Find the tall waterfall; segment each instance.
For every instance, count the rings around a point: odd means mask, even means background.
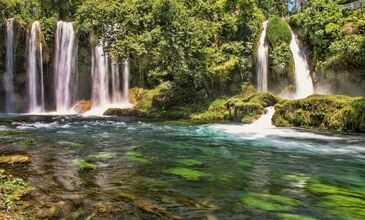
[[[260,36],[258,49],[257,54],[257,88],[259,92],[267,92],[268,88],[268,54],[269,48],[268,44],[266,40],[266,33],[267,25],[268,21],[264,21],[262,25],[264,27]]]
[[[42,53],[41,30],[40,23],[37,21],[32,24],[30,32],[27,37],[28,37],[27,42],[27,77],[28,99],[28,113],[41,113],[45,111],[44,86],[43,67],[42,63],[43,63]]]
[[[129,97],[129,78],[130,72],[129,65],[129,61],[127,58],[124,63],[123,80],[123,102],[128,103],[130,102]]]
[[[10,113],[14,112],[15,108],[14,97],[14,85],[13,78],[14,58],[14,18],[11,18],[6,20],[7,27],[6,42],[6,72],[4,76],[5,95],[5,99],[6,113]]]
[[[60,21],[57,22],[56,41],[55,62],[54,73],[55,85],[56,107],[56,111],[60,113],[65,113],[69,112],[71,108],[74,101],[73,95],[77,92],[76,73],[76,63],[77,45],[74,31],[73,27],[73,23]]]
[[[93,49],[92,58],[92,106],[93,108],[97,107],[104,106],[110,103],[109,90],[109,85],[108,87],[109,81],[108,58],[108,54],[103,52],[103,46],[98,45]]]
[[[109,57],[107,52],[104,52],[104,48],[102,44],[97,46],[93,49],[92,58],[92,97],[91,99],[92,103],[92,107],[91,111],[86,114],[95,115],[101,115],[109,108],[127,108],[131,107],[129,100],[129,63],[128,59],[125,60],[124,65],[123,77],[121,78],[119,67],[117,60]],[[123,81],[122,84],[119,82]]]
[[[313,84],[309,68],[305,54],[300,48],[297,42],[296,36],[292,31],[292,39],[290,45],[291,50],[293,55],[295,66],[295,73],[296,93],[295,98],[299,99],[302,98],[308,97],[308,96],[313,94],[314,92]]]

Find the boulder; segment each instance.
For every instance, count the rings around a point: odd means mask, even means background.
[[[82,114],[90,110],[92,105],[91,106],[91,101],[89,100],[81,100],[83,101],[79,101],[73,106],[73,110],[80,114]]]
[[[137,116],[137,113],[135,109],[133,108],[126,109],[114,108],[108,108],[103,114],[103,115],[108,116],[117,116],[122,117]]]

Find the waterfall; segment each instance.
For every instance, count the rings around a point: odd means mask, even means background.
[[[5,98],[6,113],[10,113],[14,112],[14,104],[15,106],[14,99],[14,95],[15,97],[14,90],[13,74],[14,64],[14,18],[11,18],[6,20],[7,29],[6,40],[6,72],[4,76]]]
[[[268,90],[268,54],[269,48],[268,44],[266,40],[266,33],[267,25],[268,21],[264,21],[262,25],[264,27],[260,36],[258,49],[257,54],[257,88],[259,92],[267,92]]]
[[[129,73],[130,75],[129,68],[129,60],[127,59],[126,58],[124,63],[123,80],[123,100],[125,103],[129,103]]]
[[[124,63],[123,77],[121,78],[120,74],[119,67],[117,60],[113,58],[109,58],[108,53],[104,51],[103,43],[102,43],[93,49],[92,56],[92,99],[91,97],[92,104],[92,108],[86,115],[101,115],[109,108],[129,108],[132,106],[129,102],[129,62],[127,58]],[[121,80],[124,82],[121,84]],[[121,87],[122,87],[123,85],[123,91]]]
[[[40,23],[37,21],[32,24],[30,33],[28,33],[27,46],[27,76],[28,98],[28,113],[43,113],[45,110],[44,89],[43,68],[41,33]]]
[[[65,113],[69,112],[71,108],[74,101],[74,95],[77,90],[76,78],[77,80],[76,69],[76,63],[77,45],[74,31],[72,22],[67,22],[59,21],[57,23],[56,40],[55,63],[54,76],[56,104],[56,111],[59,113]]]
[[[109,91],[108,82],[109,84],[108,67],[108,54],[103,52],[103,46],[99,45],[93,49],[92,58],[92,106],[93,108],[97,108],[101,106],[104,106],[110,103]]]
[[[295,98],[299,99],[302,98],[308,97],[308,96],[313,94],[314,92],[313,84],[305,54],[300,48],[297,42],[296,36],[292,31],[292,38],[290,43],[290,47],[293,55],[295,67],[295,73],[296,93]]]
[[[122,98],[122,95],[120,89],[120,76],[119,67],[117,61],[114,59],[112,59],[111,69],[112,81],[112,88],[111,99],[112,103],[117,103],[121,102]]]

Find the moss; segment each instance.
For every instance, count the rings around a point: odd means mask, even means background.
[[[142,154],[138,152],[131,151],[127,153],[128,158],[133,161],[141,163],[150,163],[150,161],[148,159],[144,158]]]
[[[353,97],[333,95],[332,96],[326,95],[314,95],[307,98],[299,100],[290,100],[275,106],[276,111],[273,117],[273,122],[276,126],[283,127],[287,127],[292,126],[310,128],[318,128],[342,131],[347,130],[351,130],[365,132],[365,99],[361,97],[353,98]]]
[[[64,147],[75,148],[81,148],[85,146],[84,144],[77,143],[73,142],[63,141],[59,141],[58,140],[57,145]]]
[[[37,144],[37,141],[33,138],[24,138],[20,140],[22,141],[20,142],[22,142],[28,145],[33,145]]]
[[[365,219],[365,201],[364,199],[356,198],[348,196],[336,195],[330,195],[322,198],[322,202],[319,203],[318,206],[324,208],[329,213],[333,215],[341,218],[352,219]]]
[[[167,173],[176,175],[184,178],[184,179],[193,181],[197,181],[204,177],[210,177],[213,175],[206,173],[190,169],[184,168],[171,168],[165,171]]]
[[[90,155],[89,158],[99,160],[107,160],[116,158],[117,154],[118,153],[112,152],[98,152],[98,153]]]
[[[182,160],[178,160],[177,162],[183,165],[188,166],[197,166],[202,165],[202,162],[198,161],[199,160],[189,159],[180,159]]]
[[[81,170],[92,170],[97,168],[98,167],[94,164],[93,164],[81,159],[75,159],[74,161],[73,159],[73,164],[79,168]]]
[[[159,86],[151,90],[144,90],[144,91],[139,100],[137,105],[136,106],[136,110],[140,113],[146,113],[152,108],[153,98],[158,95],[162,93],[164,91],[166,91],[170,89],[172,85],[168,82],[166,82],[159,85]]]
[[[302,215],[294,214],[288,214],[284,213],[282,214],[278,214],[279,219],[286,220],[316,220],[318,219]]]
[[[259,209],[265,211],[287,211],[291,210],[293,206],[299,205],[299,201],[298,201],[294,199],[282,196],[276,195],[264,194],[250,193],[249,193],[245,195],[245,196],[241,201],[243,204],[250,208],[255,209]]]

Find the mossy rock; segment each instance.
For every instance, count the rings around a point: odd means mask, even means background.
[[[131,116],[137,116],[137,112],[136,110],[131,108],[127,109],[114,108],[110,108],[106,110],[103,114],[103,115],[108,116],[118,116],[122,117],[122,116],[126,117]]]
[[[25,144],[29,145],[33,145],[37,144],[37,141],[33,138],[23,138],[19,140]]]
[[[212,175],[211,174],[186,168],[171,168],[167,170],[164,172],[171,174],[173,174],[182,177],[187,180],[193,181],[197,181],[201,179],[201,178],[208,177],[212,177]]]
[[[275,126],[282,127],[289,127],[318,128],[341,131],[351,130],[356,131],[365,132],[365,99],[362,97],[353,97],[333,95],[314,95],[304,99],[286,101],[275,106],[276,111],[273,117],[273,122]]]

